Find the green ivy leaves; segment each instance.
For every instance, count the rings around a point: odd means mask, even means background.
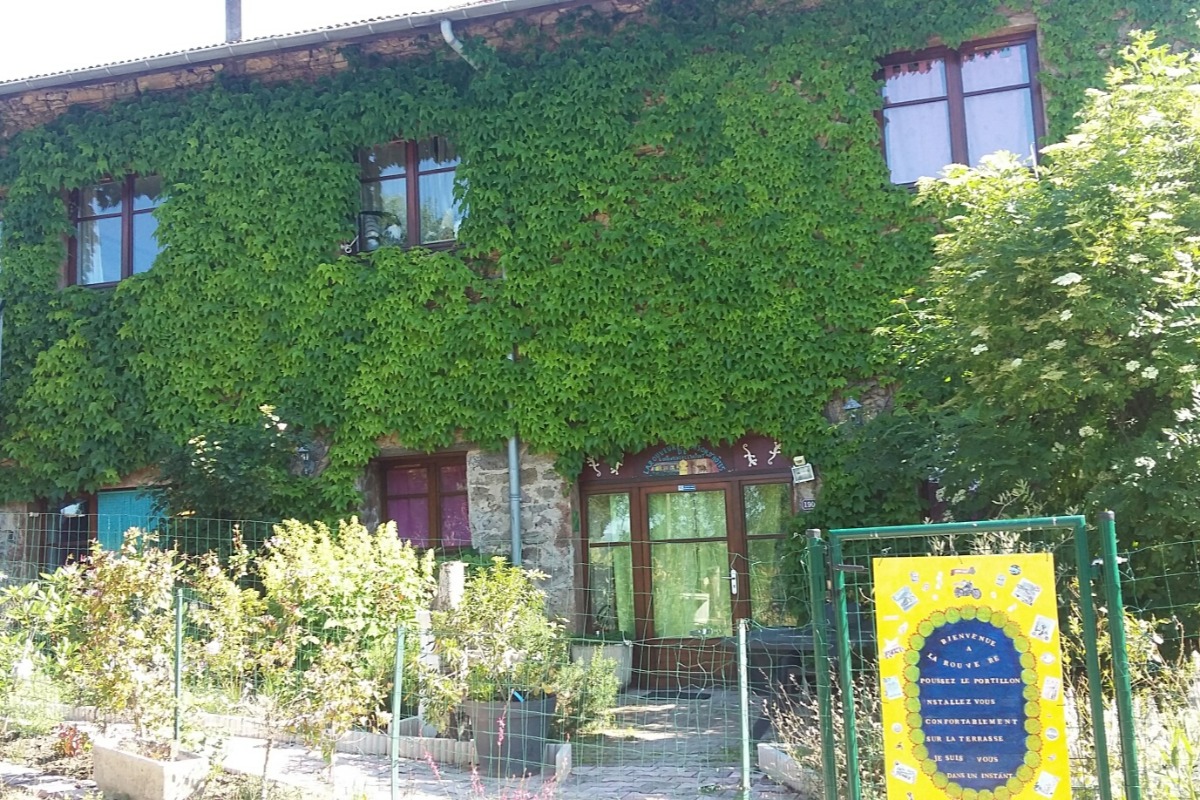
[[[314,84],[246,85],[232,79],[205,90],[148,95],[105,111],[79,110],[9,141],[0,168],[7,190],[0,293],[7,299],[0,452],[16,466],[0,471],[0,495],[17,498],[96,488],[152,459],[147,443],[163,436],[182,444],[212,419],[250,420],[265,403],[331,444],[329,467],[315,482],[325,508],[336,514],[357,502],[356,480],[384,435],[415,449],[434,449],[461,437],[492,447],[516,430],[534,450],[558,453],[567,472],[586,454],[611,454],[655,443],[731,439],[753,429],[808,449],[831,443],[820,409],[844,385],[894,373],[886,340],[874,334],[897,297],[929,268],[931,231],[907,192],[891,188],[879,148],[877,58],[940,37],[951,44],[997,27],[996,3],[856,2],[796,10],[784,2],[768,13],[723,6],[695,17],[683,4],[664,4],[658,24],[618,24],[593,12],[563,19],[569,47],[517,26],[511,50],[476,47],[483,71],[441,56],[394,65],[348,51],[352,69]],[[469,212],[455,252],[381,250],[368,257],[341,258],[337,245],[353,237],[358,194],[356,148],[437,133],[450,137],[463,155],[460,192]],[[57,288],[68,224],[61,192],[127,170],[162,175],[171,197],[157,212],[163,252],[152,270],[106,292]],[[1055,119],[1066,119],[1106,55],[1083,44],[1117,40],[1112,20],[1079,16],[1061,4],[1041,9]],[[1175,19],[1146,1],[1133,14]]]

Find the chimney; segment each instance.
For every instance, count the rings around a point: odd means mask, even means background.
[[[236,42],[242,40],[242,27],[241,0],[225,0],[225,28],[226,26],[225,39],[226,42]]]

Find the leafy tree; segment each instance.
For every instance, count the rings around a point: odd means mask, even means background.
[[[923,184],[920,202],[944,218],[944,233],[937,238],[937,264],[918,297],[909,298],[895,330],[912,376],[908,391],[919,399],[903,421],[909,431],[921,429],[921,444],[910,451],[912,469],[940,475],[954,516],[966,518],[994,513],[1015,487],[1049,511],[1117,509],[1129,545],[1189,540],[1200,521],[1200,499],[1194,490],[1200,475],[1200,321],[1198,317],[1200,236],[1200,64],[1193,56],[1154,46],[1151,35],[1136,35],[1102,91],[1093,91],[1074,134],[1046,149],[1043,165],[1031,170],[1011,156],[992,157],[977,169],[953,168],[944,179]],[[894,433],[898,419],[880,422]]]
[[[254,551],[269,534],[269,523],[287,517],[313,515],[311,479],[298,473],[298,448],[304,443],[270,405],[263,405],[252,420],[220,419],[212,422],[183,444],[164,447],[158,466],[161,479],[156,487],[159,510],[168,516],[166,538],[181,552],[196,553],[215,551],[227,557],[235,553],[234,540],[239,537]]]

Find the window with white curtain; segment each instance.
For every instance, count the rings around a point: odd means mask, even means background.
[[[893,184],[910,184],[923,177],[936,177],[951,162],[976,166],[984,156],[1006,150],[1033,164],[1043,126],[1037,79],[1036,37],[1031,33],[1018,37],[966,44],[958,49],[941,48],[889,57],[883,64],[883,131],[884,149]]]

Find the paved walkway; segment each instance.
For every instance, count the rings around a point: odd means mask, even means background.
[[[401,761],[399,781],[400,796],[406,800],[642,800],[686,800],[709,798],[732,800],[738,796],[740,770],[736,767],[707,768],[663,765],[625,767],[577,766],[560,786],[551,777],[502,780],[484,778],[470,770],[417,761]],[[340,755],[336,758],[331,788],[328,768],[319,755],[294,746],[273,749],[268,775],[274,780],[302,789],[306,796],[382,800],[391,797],[389,767],[386,757]],[[237,739],[229,741],[230,756],[225,759],[225,768],[261,775],[263,744],[260,740]],[[792,800],[796,795],[756,774],[751,795],[762,800]]]
[[[715,690],[698,695],[674,697],[641,692],[626,693],[613,713],[613,725],[597,736],[582,737],[573,744],[573,767],[570,775],[560,783],[553,778],[532,777],[521,780],[486,779],[471,769],[437,764],[433,759],[400,761],[398,795],[406,800],[712,800],[732,800],[739,797],[740,721],[736,692]],[[301,790],[305,798],[337,800],[387,800],[391,798],[390,762],[383,756],[338,754],[332,774],[320,755],[298,745],[274,745],[267,778]],[[84,797],[89,784],[38,776],[35,770],[0,763],[0,785],[38,784],[34,794],[64,800]],[[227,771],[263,775],[265,740],[234,736],[225,738],[223,765]],[[755,773],[751,795],[758,800],[795,800],[792,792]]]

